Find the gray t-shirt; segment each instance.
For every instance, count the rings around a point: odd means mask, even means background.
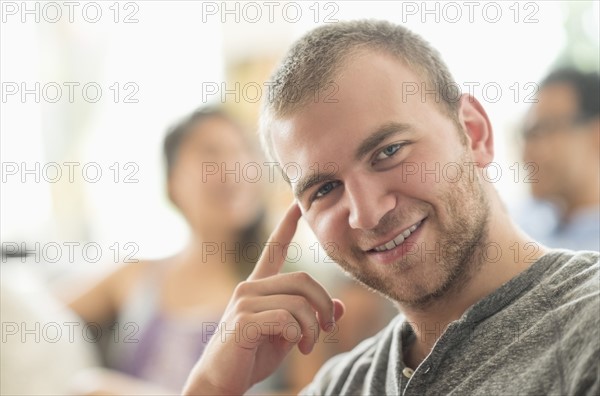
[[[598,252],[579,252],[556,250],[545,255],[520,274],[469,308],[458,320],[451,322],[426,358],[412,374],[403,362],[403,348],[414,340],[415,335],[403,316],[399,315],[377,335],[364,341],[351,351],[333,358],[324,365],[313,381],[301,394],[328,395],[558,395],[600,395],[600,280]],[[432,333],[443,331],[431,329]]]

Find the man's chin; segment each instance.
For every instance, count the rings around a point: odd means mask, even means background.
[[[397,266],[389,266],[389,271],[381,272],[377,274],[369,273],[371,274],[358,273],[345,270],[348,275],[369,289],[395,301],[407,302],[418,301],[423,297],[431,293],[418,286],[414,281],[411,276],[398,270]]]

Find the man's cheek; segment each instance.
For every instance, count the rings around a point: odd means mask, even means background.
[[[337,241],[335,241],[334,229],[331,222],[329,221],[327,216],[316,216],[308,215],[306,219],[311,229],[317,238],[319,245],[323,248],[327,245]]]
[[[319,212],[317,210],[307,213],[306,219],[309,225],[317,237],[321,244],[332,242],[338,243],[338,234],[343,233],[344,227],[343,219],[335,208],[329,208],[328,210]]]

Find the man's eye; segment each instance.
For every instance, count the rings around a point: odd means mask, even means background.
[[[397,144],[393,144],[386,147],[382,150],[380,152],[375,158],[375,160],[383,160],[387,158],[391,157],[396,154],[397,151],[401,148],[403,144],[399,143],[395,143]]]
[[[316,192],[314,196],[315,199],[321,198],[331,192],[339,183],[340,182],[329,182],[321,186]]]

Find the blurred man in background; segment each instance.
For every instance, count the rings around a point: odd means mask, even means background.
[[[600,244],[600,81],[598,73],[583,73],[574,69],[561,69],[552,73],[541,83],[536,103],[530,109],[525,120],[524,138],[525,142],[524,159],[529,165],[532,193],[535,199],[550,202],[555,214],[554,222],[546,222],[533,216],[528,216],[527,224],[522,225],[535,238],[551,247],[578,250],[600,250]]]

